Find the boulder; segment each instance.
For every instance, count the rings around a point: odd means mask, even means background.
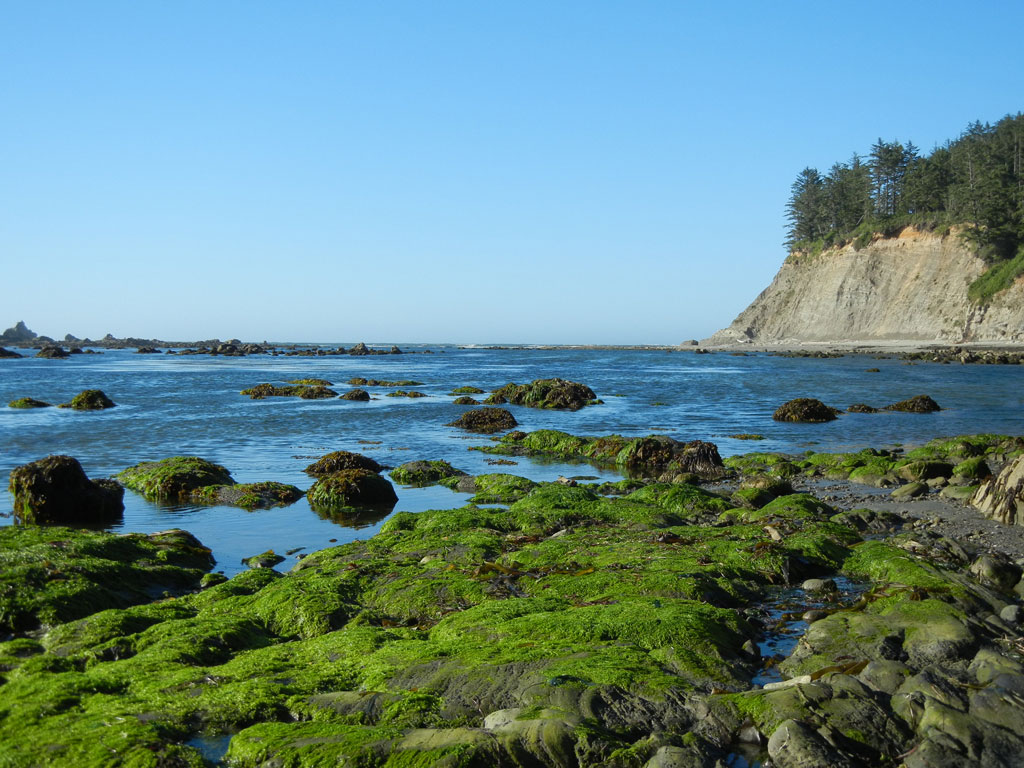
[[[347,352],[349,355],[358,356],[363,356],[371,354],[371,352],[367,346],[363,342],[359,342]]]
[[[70,353],[66,350],[59,346],[53,345],[46,345],[34,356],[38,358],[51,359],[63,359],[69,357]]]
[[[73,397],[71,401],[57,406],[60,408],[68,408],[76,410],[100,410],[112,408],[117,405],[100,390],[94,389],[85,390]]]
[[[514,428],[518,423],[508,410],[499,408],[480,408],[463,413],[457,420],[446,425],[457,427],[474,432],[489,434]]]
[[[867,414],[878,413],[880,410],[867,404],[859,403],[851,405],[847,408],[847,413],[856,413]]]
[[[521,385],[510,383],[494,391],[487,402],[497,404],[499,397],[513,404],[536,408],[569,410],[574,411],[598,402],[592,389],[584,384],[558,378],[535,380],[529,384]]]
[[[772,418],[777,421],[805,423],[821,423],[835,420],[840,412],[839,410],[826,405],[819,400],[812,398],[798,398],[782,404],[774,413]]]
[[[346,451],[335,451],[324,456],[305,468],[304,472],[313,476],[323,476],[344,470],[357,469],[367,470],[377,474],[384,468],[373,459],[358,453]]]
[[[351,507],[393,507],[398,499],[393,486],[388,480],[377,473],[366,469],[347,469],[320,477],[306,494],[311,508],[328,512]]]
[[[458,405],[480,405],[479,401],[467,395],[457,397],[453,400],[453,404]]]
[[[933,399],[926,395],[918,395],[909,399],[888,405],[883,408],[886,410],[903,412],[922,413],[939,412],[941,408]]]
[[[52,455],[37,461],[17,467],[10,474],[9,490],[12,496],[15,517],[22,522],[43,524],[56,523],[77,525],[85,523],[106,522],[119,519],[124,509],[123,502],[124,487],[111,480],[90,481],[77,460],[67,455]]]
[[[5,358],[19,358],[24,357],[18,353],[7,349],[0,346],[0,359]]]
[[[179,456],[152,462],[142,462],[119,473],[116,478],[126,487],[136,491],[153,500],[183,500],[191,498],[195,492],[210,486],[233,485],[234,481],[227,469],[221,466],[195,456]]]
[[[986,516],[1005,524],[1024,525],[1024,454],[1004,467],[997,477],[990,479],[982,483],[969,502]]]
[[[349,391],[342,394],[339,399],[343,399],[353,401],[367,402],[371,399],[369,394],[366,390],[359,388],[354,388]]]
[[[391,476],[394,481],[404,485],[421,486],[432,485],[446,478],[464,476],[468,473],[454,467],[444,460],[430,461],[419,460],[405,463],[391,471]]]

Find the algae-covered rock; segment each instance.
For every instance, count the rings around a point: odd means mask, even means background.
[[[8,403],[8,407],[19,409],[26,409],[52,407],[52,404],[29,397],[24,397],[12,401]]]
[[[772,418],[777,421],[808,423],[820,423],[835,420],[839,414],[839,410],[826,405],[819,400],[812,398],[798,398],[782,404],[773,414]]]
[[[419,460],[402,464],[391,471],[391,476],[394,481],[403,485],[418,486],[425,486],[435,484],[447,478],[466,476],[465,472],[454,467],[446,461],[441,460],[429,461]]]
[[[205,486],[190,495],[193,500],[214,504],[237,506],[247,509],[266,508],[289,505],[297,501],[305,494],[295,486],[272,481],[263,481],[254,483]]]
[[[214,564],[210,552],[186,531],[174,530],[147,535],[139,534],[120,535],[59,527],[7,526],[0,528],[0,638],[5,633],[23,633],[42,625],[51,625],[76,620],[102,610],[149,602],[166,591],[177,594],[197,588],[201,577]]]
[[[479,401],[470,396],[461,396],[455,398],[452,402],[456,405],[479,405]]]
[[[371,398],[369,394],[366,390],[359,388],[354,388],[340,395],[340,399],[362,402],[368,402]]]
[[[198,457],[190,456],[177,456],[153,462],[143,462],[122,471],[116,477],[126,487],[136,491],[152,500],[186,500],[192,498],[195,493],[209,486],[222,486],[236,484],[226,468]]]
[[[24,356],[19,353],[7,349],[3,347],[0,347],[0,359],[10,359],[21,358]]]
[[[268,397],[288,397],[292,396],[304,399],[325,399],[338,397],[338,393],[325,385],[301,383],[303,381],[313,381],[311,380],[299,380],[300,383],[296,383],[285,386],[279,386],[268,383],[262,383],[241,391],[240,394],[246,395],[255,400],[264,399]]]
[[[348,469],[363,469],[378,473],[384,468],[373,459],[358,453],[346,451],[336,451],[327,454],[305,468],[304,472],[313,476],[320,476]]]
[[[519,424],[508,410],[499,408],[481,408],[465,412],[457,420],[446,425],[458,427],[469,431],[487,434],[511,429]]]
[[[43,524],[61,523],[66,524],[83,524],[115,521],[123,514],[123,487],[114,481],[106,480],[93,481],[86,476],[79,462],[71,456],[52,455],[36,461],[17,467],[10,473],[9,490],[12,497],[15,517],[21,522]]]
[[[69,357],[71,353],[59,346],[52,345],[42,346],[39,352],[35,356],[36,358],[51,359],[64,359]]]
[[[468,395],[483,394],[486,390],[473,386],[466,385],[468,386],[461,386],[454,389],[449,393],[452,395]]]
[[[847,413],[871,414],[879,412],[879,409],[862,403],[850,405],[847,409]]]
[[[591,388],[582,384],[558,378],[535,380],[529,384],[521,384],[510,383],[492,392],[492,397],[503,399],[499,402],[508,402],[512,404],[536,408],[559,409],[575,411],[597,402],[595,394]],[[495,405],[500,401],[494,399]],[[490,398],[487,403],[493,403]]]
[[[59,405],[60,408],[69,408],[75,410],[100,410],[112,408],[117,405],[100,390],[94,389],[88,389],[74,396],[70,402]]]
[[[927,413],[940,411],[941,407],[928,395],[918,395],[911,398],[888,405],[884,407],[885,410],[916,413]]]
[[[391,483],[385,478],[375,472],[365,469],[348,469],[321,476],[306,494],[311,508],[327,511],[339,510],[350,507],[393,507],[398,498]]]
[[[269,550],[264,553],[246,558],[242,559],[243,564],[252,569],[265,568],[271,568],[285,561],[284,557],[276,553],[272,550]]]

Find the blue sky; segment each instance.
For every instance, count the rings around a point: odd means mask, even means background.
[[[23,319],[39,333],[260,340],[521,343],[675,343],[723,328],[767,285],[783,260],[784,207],[794,176],[808,164],[823,169],[882,138],[913,141],[926,152],[977,119],[992,122],[1024,108],[1024,63],[1013,30],[1024,28],[1024,4],[1017,2],[502,2],[87,2],[0,2],[0,190],[1,328]]]

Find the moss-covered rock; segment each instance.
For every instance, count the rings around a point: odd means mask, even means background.
[[[386,397],[404,397],[413,399],[426,397],[426,394],[415,390],[405,390],[399,389],[392,392],[387,393]]]
[[[861,403],[857,403],[849,406],[847,409],[847,413],[871,414],[880,412],[879,409],[869,405]]]
[[[69,357],[70,353],[62,347],[54,345],[46,345],[41,348],[39,352],[35,356],[36,358],[51,359],[65,359]]]
[[[59,408],[69,408],[75,410],[102,410],[116,407],[116,404],[100,390],[94,389],[88,389],[74,396],[70,402],[58,405]]]
[[[510,383],[492,392],[492,396],[503,398],[501,402],[536,408],[561,409],[575,411],[597,402],[595,394],[591,388],[582,384],[558,378],[535,380],[529,384],[520,384]],[[490,398],[487,403],[493,403]]]
[[[297,501],[304,495],[302,491],[294,486],[273,481],[263,481],[254,483],[206,486],[194,492],[190,498],[207,503],[241,507],[246,509],[265,508],[289,505]]]
[[[330,512],[352,507],[393,507],[397,500],[397,495],[389,481],[377,473],[366,469],[348,469],[321,476],[307,493],[308,502],[312,508]]]
[[[209,486],[222,486],[236,484],[226,468],[198,457],[190,456],[177,456],[153,462],[143,462],[124,470],[116,476],[124,486],[137,492],[152,500],[185,500],[192,499],[195,493]]]
[[[483,394],[485,390],[474,386],[470,386],[461,386],[454,389],[449,393],[452,395],[468,395]]]
[[[320,476],[348,469],[362,469],[377,473],[382,471],[383,467],[373,459],[358,453],[346,451],[336,451],[327,454],[305,468],[304,472],[313,476]]]
[[[405,463],[390,471],[391,477],[394,481],[403,485],[418,486],[425,486],[435,484],[447,478],[466,476],[465,472],[454,467],[446,461],[440,460],[430,461],[418,460]]]
[[[519,424],[508,410],[499,408],[481,408],[465,412],[457,420],[446,425],[484,434],[488,434],[511,429]]]
[[[42,524],[85,524],[114,521],[120,518],[124,509],[123,500],[124,488],[116,482],[109,480],[90,480],[85,474],[79,462],[71,456],[52,455],[31,463],[17,467],[10,474],[9,486],[15,516],[20,522]]]
[[[0,528],[0,637],[5,633],[23,633],[38,627],[73,621],[102,610],[149,602],[166,591],[176,595],[197,588],[201,577],[214,564],[210,551],[187,532],[174,530],[148,535],[137,534],[121,535],[59,527],[9,526]]]
[[[772,418],[777,421],[807,423],[820,423],[835,420],[840,413],[838,409],[826,405],[819,400],[812,398],[798,398],[782,404],[773,414]]]
[[[324,385],[298,383],[285,386],[279,386],[269,383],[262,383],[243,390],[240,394],[246,395],[255,400],[264,399],[268,397],[298,397],[304,399],[323,399],[334,398],[338,396],[337,392]]]
[[[911,398],[888,405],[884,407],[885,410],[918,413],[925,413],[936,412],[941,410],[940,406],[930,397],[926,395],[918,395]]]
[[[24,397],[9,402],[7,407],[19,409],[26,409],[52,407],[52,404],[29,397]]]
[[[296,385],[318,387],[328,387],[332,386],[332,382],[328,380],[319,378],[305,378],[303,379],[288,380],[288,383],[292,385]]]
[[[370,400],[371,398],[369,394],[366,390],[359,388],[354,388],[340,395],[340,399],[352,401],[366,402]]]
[[[479,405],[479,401],[469,396],[461,396],[455,398],[452,402],[456,405]]]

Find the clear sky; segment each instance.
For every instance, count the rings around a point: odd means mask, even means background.
[[[20,320],[46,335],[330,341],[525,343],[675,343],[723,328],[767,285],[783,260],[784,208],[792,181],[805,165],[825,169],[879,139],[911,140],[925,151],[957,135],[974,119],[991,122],[1024,109],[1023,3],[1018,0],[963,2],[606,2],[602,1],[400,2],[220,0],[0,2],[0,330]]]

